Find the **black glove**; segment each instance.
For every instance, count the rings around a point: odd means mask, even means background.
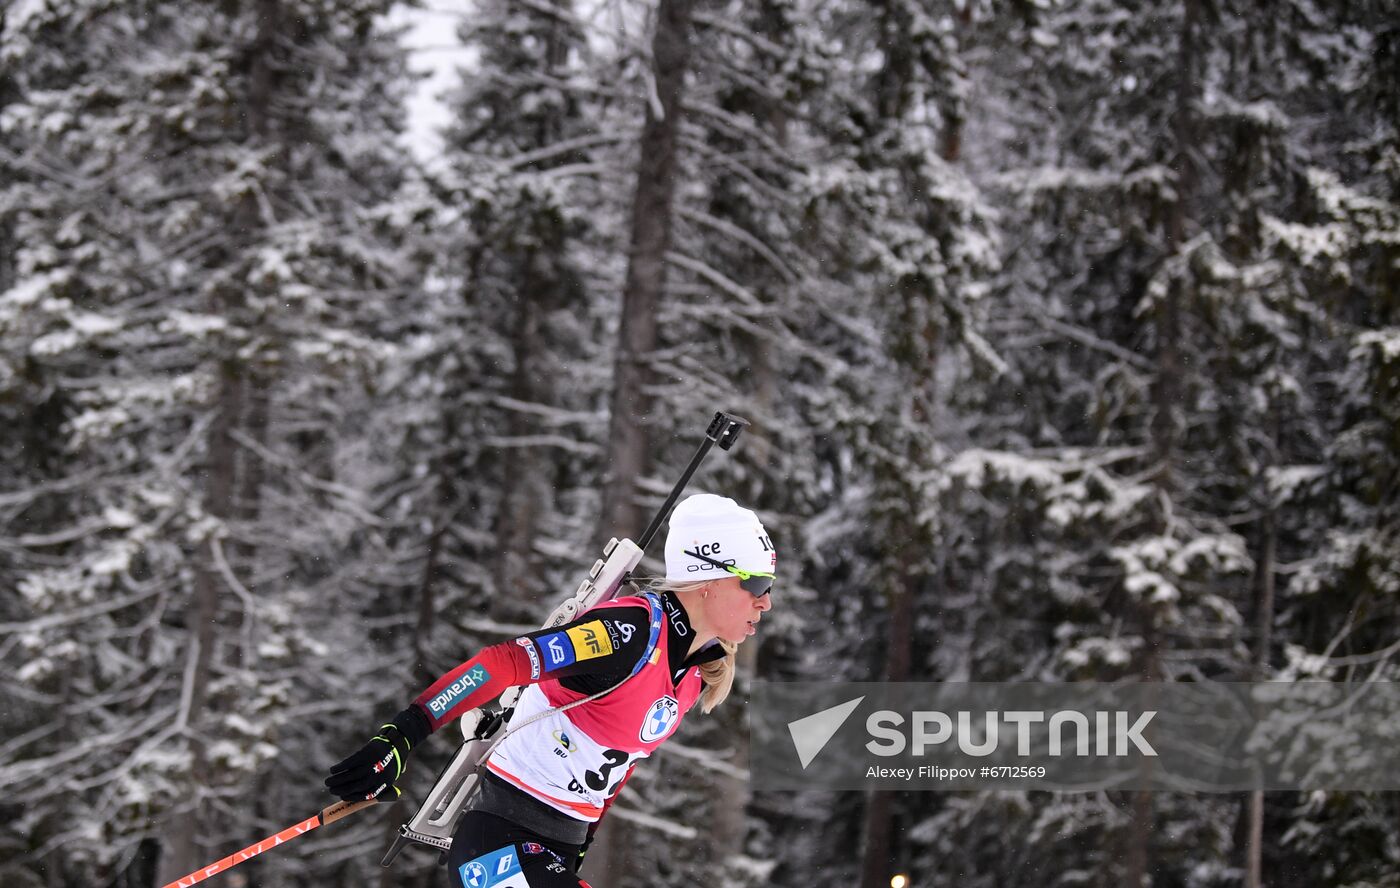
[[[405,771],[408,753],[432,732],[425,714],[415,706],[410,706],[394,718],[392,722],[381,726],[375,736],[358,751],[333,766],[325,782],[329,791],[344,800],[352,802],[375,799],[390,801],[397,799],[401,792],[397,784]]]

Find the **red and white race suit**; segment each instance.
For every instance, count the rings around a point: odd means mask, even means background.
[[[656,646],[639,670],[609,694],[566,711],[540,715],[612,687],[631,673],[647,649],[653,610],[642,596],[623,598],[594,607],[573,622],[491,646],[440,678],[416,700],[435,729],[498,695],[508,686],[526,684],[511,720],[514,732],[498,745],[485,763],[491,773],[546,805],[576,820],[597,821],[633,767],[673,734],[703,690],[699,664],[724,655],[716,644],[688,657],[693,631],[679,601],[672,593],[662,593]]]

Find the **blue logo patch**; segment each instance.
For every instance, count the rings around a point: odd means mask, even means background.
[[[521,873],[521,868],[513,846],[507,846],[479,857],[462,865],[459,870],[461,881],[466,888],[489,888],[494,885],[500,885],[514,875]]]
[[[552,671],[575,662],[575,653],[572,641],[565,632],[555,632],[538,638],[536,643],[544,657],[546,670]]]

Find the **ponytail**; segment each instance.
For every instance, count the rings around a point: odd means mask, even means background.
[[[734,678],[737,644],[720,638],[719,643],[725,652],[725,657],[701,664],[700,669],[704,687],[701,698],[701,711],[707,714],[722,702],[730,693]]]

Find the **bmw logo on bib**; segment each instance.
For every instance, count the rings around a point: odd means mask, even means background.
[[[481,863],[473,861],[462,867],[461,875],[463,883],[470,888],[486,888],[490,881],[488,872]]]
[[[646,715],[639,733],[640,739],[646,743],[654,742],[666,736],[678,723],[680,714],[678,701],[671,696],[663,696],[653,703]]]
[[[509,845],[480,856],[462,865],[457,872],[464,888],[529,888],[513,845]]]

